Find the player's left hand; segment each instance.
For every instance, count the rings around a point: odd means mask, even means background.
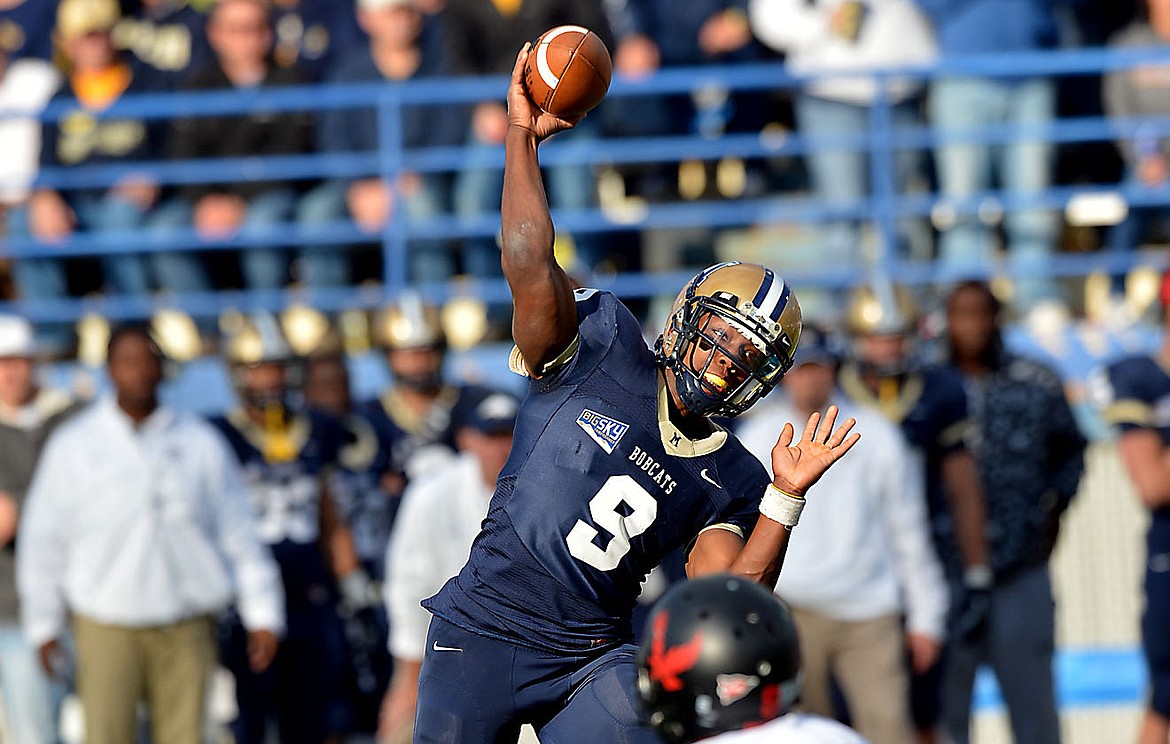
[[[856,421],[850,418],[834,431],[838,408],[831,406],[827,409],[823,421],[819,412],[814,412],[809,418],[800,439],[794,442],[794,428],[791,423],[786,423],[771,453],[773,473],[773,485],[778,489],[793,496],[803,497],[805,493],[827,470],[831,465],[847,453],[860,440],[860,433],[849,433]]]

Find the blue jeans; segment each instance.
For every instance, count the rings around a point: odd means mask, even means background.
[[[146,213],[133,204],[108,193],[100,195],[85,193],[63,195],[77,217],[77,230],[87,232],[119,231],[128,232],[141,228],[146,220]],[[63,260],[58,258],[23,258],[15,262],[14,274],[22,296],[30,300],[56,299],[67,295],[67,285]],[[125,253],[102,256],[101,263],[105,282],[118,294],[142,294],[150,290],[146,262],[143,254]],[[9,212],[8,230],[13,236],[31,237],[31,228],[26,207]]]
[[[1160,219],[1170,220],[1170,205],[1160,206],[1130,207],[1125,219],[1109,231],[1108,248],[1112,253],[1127,253],[1133,251],[1143,239],[1150,224]],[[1149,188],[1138,178],[1136,173],[1131,169],[1127,175],[1126,184],[1136,188]],[[1115,287],[1120,291],[1122,287]]]
[[[991,613],[989,631],[981,641],[968,643],[953,640],[948,646],[944,675],[944,725],[949,739],[956,744],[965,744],[969,741],[970,709],[976,671],[981,664],[989,664],[996,675],[1009,716],[1014,742],[1033,744],[1060,744],[1060,730],[1057,710],[1053,663],[1055,649],[1054,626],[1055,605],[1047,565],[1041,565],[1024,570],[994,587],[991,593]]]
[[[941,134],[963,135],[963,130],[987,126],[1037,127],[1050,123],[1055,117],[1055,83],[1049,79],[1009,81],[975,78],[938,79],[930,96],[930,118]],[[967,142],[941,145],[936,154],[942,196],[952,200],[963,200],[991,187],[996,170],[1007,195],[1026,196],[1042,193],[1051,183],[1053,144],[1040,138],[1032,139],[1018,138],[1001,145]],[[1055,214],[1041,208],[1009,211],[1006,218],[1009,268],[1020,275],[1016,282],[1017,305],[1025,310],[1039,300],[1056,298],[1060,295],[1047,269],[1058,227]],[[991,233],[974,214],[958,216],[954,225],[943,232],[939,249],[942,268],[948,278],[956,278],[987,265],[992,249]]]
[[[460,217],[474,217],[499,212],[503,178],[503,169],[491,165],[498,148],[488,144],[473,142],[467,155],[465,167],[458,174],[454,188],[454,211]],[[595,181],[589,165],[562,165],[545,169],[551,207],[558,209],[587,209],[595,204]],[[464,272],[474,276],[487,277],[501,276],[500,252],[494,238],[474,238],[466,241],[463,254]],[[556,137],[554,141],[559,147],[581,152],[597,146],[598,130],[589,118],[572,130]],[[575,236],[577,252],[586,268],[592,268],[599,256],[598,242],[593,235]]]
[[[858,202],[869,194],[869,151],[826,148],[811,151],[805,159],[815,194],[819,200],[830,205],[840,205]],[[836,136],[865,134],[869,129],[871,108],[802,94],[796,98],[796,113],[800,131],[814,138],[820,135]],[[820,249],[825,265],[843,265],[860,261],[858,223],[854,220],[824,222]],[[893,166],[897,193],[904,193],[913,181],[922,176],[922,154],[919,150],[906,149],[895,152]],[[899,223],[902,257],[923,253],[928,240],[926,226],[921,220]],[[892,106],[894,128],[909,128],[920,124],[918,100],[912,99]]]
[[[301,273],[305,284],[310,287],[344,286],[350,282],[351,248],[347,246],[322,245],[301,248],[299,258]],[[411,282],[439,282],[448,280],[455,272],[454,260],[446,241],[417,240],[408,243],[407,274]],[[312,190],[301,199],[297,209],[297,222],[305,226],[319,225],[349,218],[346,196],[349,182],[327,182]],[[409,222],[419,222],[439,216],[446,211],[446,195],[442,183],[434,177],[423,177],[420,190],[405,197],[399,196],[394,204],[395,215],[401,215]],[[389,256],[384,256],[384,260],[394,260]],[[381,236],[371,235],[373,241]]]
[[[16,625],[0,626],[0,688],[3,692],[5,708],[9,728],[16,742],[23,744],[52,744],[57,741],[57,717],[65,693],[63,686],[49,680],[40,667],[36,651],[26,640],[20,627]]]
[[[261,193],[248,201],[247,210],[239,232],[247,237],[261,236],[272,228],[290,222],[297,199],[295,190],[282,188]],[[285,285],[287,276],[287,263],[284,250],[279,247],[252,247],[241,252],[241,267],[246,287],[253,289],[279,289]],[[188,253],[166,253],[162,264],[154,262],[162,287],[190,291],[203,291],[211,286],[203,264]],[[194,206],[184,199],[177,199],[162,206],[150,224],[150,229],[161,232],[175,228],[191,227]],[[163,283],[164,277],[178,280],[177,284]]]

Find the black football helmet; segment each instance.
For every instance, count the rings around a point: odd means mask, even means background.
[[[798,639],[790,613],[778,598],[757,582],[723,573],[680,583],[671,588],[660,600],[649,619],[638,657],[638,688],[650,721],[667,743],[682,744],[771,720],[789,711],[799,695],[801,683]]]

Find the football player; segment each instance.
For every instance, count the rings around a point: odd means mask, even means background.
[[[969,427],[966,391],[960,374],[950,367],[922,364],[917,353],[917,307],[908,289],[881,279],[857,287],[851,294],[846,310],[846,329],[850,337],[849,357],[840,370],[839,379],[842,389],[853,402],[876,409],[901,428],[904,437],[922,463],[928,511],[934,542],[951,587],[952,606],[947,628],[953,637],[971,641],[985,634],[989,614],[992,577],[984,529],[984,504],[975,460],[965,442]],[[933,742],[941,714],[939,666],[935,664],[930,670],[913,675],[912,706],[920,742]]]
[[[282,741],[321,742],[348,727],[348,711],[341,693],[345,664],[344,636],[337,610],[338,590],[348,606],[370,606],[378,596],[358,561],[351,533],[338,516],[327,484],[348,437],[339,423],[318,413],[298,411],[293,398],[300,370],[274,318],[260,314],[227,341],[226,354],[240,407],[211,421],[224,433],[241,463],[251,493],[261,538],[268,544],[281,570],[286,602],[287,632],[274,663],[264,673],[252,673],[238,628],[227,622],[222,630],[224,664],[235,676],[239,713],[231,728],[239,744],[263,743],[270,718],[275,719]]]
[[[1138,739],[1138,744],[1165,744],[1170,738],[1170,631],[1170,527],[1170,375],[1167,371],[1167,362],[1170,358],[1170,334],[1166,335],[1162,348],[1154,355],[1132,356],[1116,362],[1091,379],[1091,392],[1103,409],[1105,419],[1120,428],[1118,446],[1122,460],[1141,501],[1152,512],[1147,537],[1148,559],[1144,584],[1146,603],[1141,625],[1144,651],[1149,671],[1150,693]],[[1170,329],[1170,278],[1169,274],[1162,291],[1163,309]]]
[[[800,653],[796,629],[788,608],[761,585],[732,575],[715,574],[674,586],[659,602],[649,620],[638,657],[638,690],[652,725],[668,744],[686,744],[700,740],[731,744],[867,744],[860,735],[836,721],[813,715],[790,712],[801,691]]]
[[[770,391],[790,366],[800,330],[800,308],[785,281],[764,267],[733,262],[705,269],[684,286],[654,352],[647,348],[637,321],[612,293],[589,289],[575,290],[553,256],[553,230],[537,159],[538,143],[576,123],[539,112],[526,96],[522,80],[528,45],[517,57],[508,94],[509,116],[502,212],[503,268],[514,302],[512,367],[531,378],[519,413],[512,450],[465,568],[423,605],[433,613],[421,672],[414,741],[472,744],[514,740],[521,723],[532,723],[542,742],[651,742],[657,737],[638,720],[630,615],[644,577],[670,550],[689,545],[689,574],[732,572],[774,587],[791,527],[795,525],[808,488],[859,440],[851,419],[835,430],[836,409],[812,416],[798,439],[791,424],[784,425],[772,454],[773,477],[729,432],[711,422],[710,415],[737,416]]]
[[[400,495],[407,479],[436,466],[456,451],[452,421],[457,412],[480,392],[476,388],[446,382],[443,372],[447,344],[438,309],[425,303],[416,293],[406,293],[378,315],[374,329],[375,342],[383,351],[393,382],[378,398],[363,403],[358,411],[374,425],[384,449],[390,453],[392,470],[400,479],[393,492]]]
[[[378,585],[385,579],[385,556],[391,528],[400,502],[399,494],[388,491],[386,484],[396,482],[389,465],[390,453],[382,447],[376,432],[368,420],[354,410],[349,371],[338,339],[331,331],[325,342],[304,361],[304,398],[307,405],[334,418],[344,427],[346,439],[339,451],[338,467],[331,471],[329,490],[340,518],[351,532],[357,557],[370,579]],[[354,688],[353,705],[354,731],[373,733],[382,697],[390,678],[391,660],[388,649],[388,621],[383,605],[379,602],[372,606],[353,606],[343,603],[340,608],[349,650],[351,682]]]

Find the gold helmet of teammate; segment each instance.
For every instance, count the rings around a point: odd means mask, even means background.
[[[801,313],[798,301],[785,281],[771,270],[752,263],[726,262],[707,268],[692,279],[678,295],[656,348],[659,362],[674,374],[679,401],[688,412],[705,415],[738,416],[772,390],[791,366],[801,330]]]
[[[387,351],[420,348],[445,348],[446,338],[442,325],[440,312],[437,307],[425,303],[421,297],[414,293],[404,293],[399,299],[386,307],[377,317],[374,328],[374,339],[376,344]]]

